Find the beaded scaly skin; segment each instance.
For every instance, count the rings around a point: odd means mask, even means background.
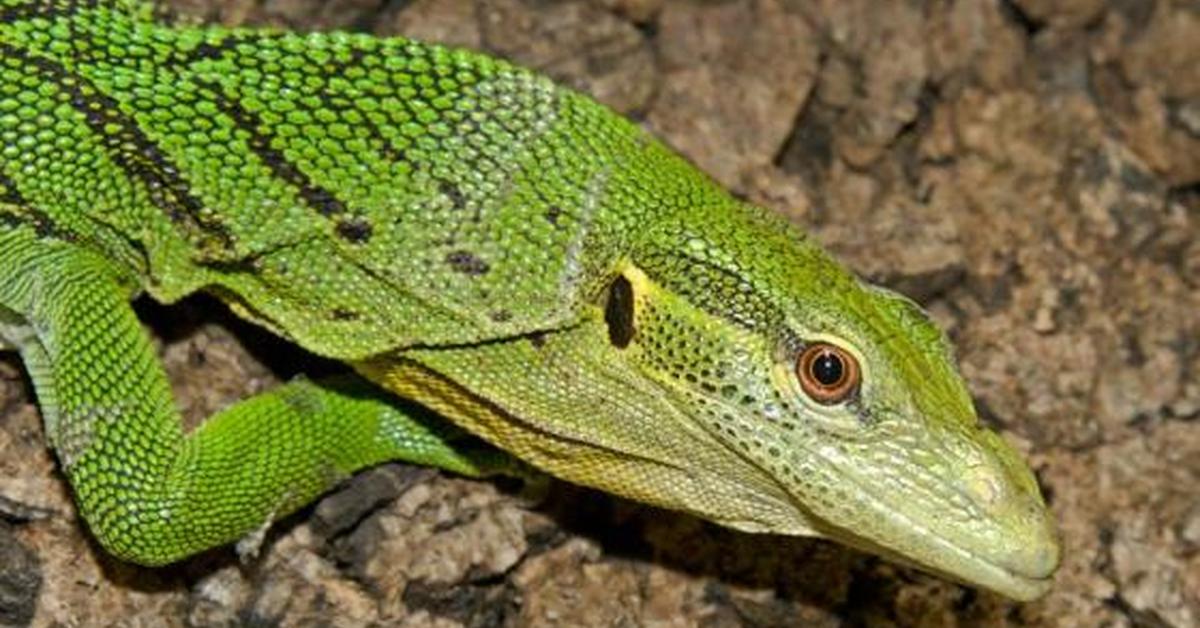
[[[0,0],[0,345],[19,350],[37,390],[49,438],[94,535],[110,553],[146,565],[164,564],[240,538],[304,504],[360,468],[397,458],[470,475],[528,472],[525,464],[562,478],[748,531],[825,536],[1022,600],[1043,594],[1058,563],[1058,542],[1033,476],[1011,446],[980,424],[943,334],[908,299],[860,282],[782,219],[733,198],[639,128],[583,96],[495,58],[396,38],[180,26],[155,22],[150,7],[130,0]],[[239,314],[315,353],[344,361],[358,373],[322,381],[298,381],[235,404],[185,435],[163,371],[128,302],[141,291],[167,304],[199,290],[215,294]],[[813,397],[796,371],[799,356],[816,346],[834,346],[862,379],[836,400]],[[433,409],[450,421],[433,420],[394,394]]]

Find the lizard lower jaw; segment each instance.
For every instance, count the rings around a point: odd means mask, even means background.
[[[914,567],[967,585],[985,588],[1017,601],[1031,601],[1042,596],[1050,589],[1058,562],[1057,541],[1051,541],[1049,550],[1041,554],[1044,558],[1037,562],[1015,569],[975,553],[927,530],[917,527],[925,536],[923,556],[906,552],[845,530],[821,530],[824,535],[853,547],[882,556],[898,563]],[[908,517],[899,516],[915,526]]]
[[[1058,542],[1053,538],[1051,531],[1048,536],[1023,547],[1018,560],[1011,560],[997,566],[1001,567],[1016,577],[1037,581],[1049,581],[1057,569],[1060,561],[1060,550]]]
[[[971,585],[985,588],[1019,601],[1029,601],[1042,596],[1050,587],[1060,559],[1059,543],[1050,516],[1042,509],[1026,529],[1002,538],[1002,546],[976,547],[954,540],[943,530],[934,529],[937,520],[919,521],[904,512],[900,506],[876,495],[865,486],[866,482],[853,478],[865,506],[884,522],[884,533],[876,538],[862,536],[853,530],[837,527],[820,530],[824,535],[849,545]]]

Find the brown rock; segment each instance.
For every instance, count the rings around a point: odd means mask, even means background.
[[[1194,70],[1200,66],[1200,15],[1180,3],[1156,2],[1144,25],[1130,22],[1128,18],[1114,17],[1104,25],[1112,34],[1096,51],[1095,88],[1129,146],[1171,185],[1188,185],[1200,181],[1200,133],[1196,132],[1193,113],[1200,100],[1200,74]]]
[[[1012,3],[1021,14],[1018,18],[1027,22],[1031,27],[1047,25],[1053,28],[1068,29],[1079,29],[1096,20],[1105,9],[1107,4],[1104,0],[1014,0]]]
[[[592,0],[603,7],[626,17],[636,23],[646,23],[656,18],[667,1],[663,0]]]
[[[406,4],[401,11],[395,12],[381,24],[378,31],[382,34],[394,34],[417,40],[472,49],[480,49],[482,45],[481,27],[476,15],[477,10],[476,3],[472,0],[419,0]]]
[[[864,0],[840,1],[828,0],[817,4],[823,32],[831,40],[828,52],[831,56],[822,70],[817,92],[819,99],[840,112],[834,133],[835,151],[853,168],[864,168],[874,162],[903,129],[918,117],[920,96],[930,73],[925,46],[925,19],[919,7],[906,3],[881,3]]]
[[[479,8],[483,45],[494,53],[540,71],[564,83],[587,93],[620,112],[628,114],[644,110],[655,89],[655,61],[644,35],[630,23],[594,4],[581,0],[534,4],[518,0],[486,0]]]
[[[758,0],[742,3],[667,3],[660,18],[658,46],[662,68],[662,84],[647,119],[648,126],[725,185],[736,185],[750,169],[771,163],[789,135],[794,118],[798,114],[814,82],[818,52],[814,33],[802,14],[777,0]]]

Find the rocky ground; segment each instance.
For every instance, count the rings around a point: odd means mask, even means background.
[[[85,536],[42,438],[40,419],[18,360],[0,359],[0,624],[170,626],[1034,626],[1191,627],[1200,623],[1200,6],[1189,0],[907,0],[694,0],[338,0],[175,0],[173,9],[199,20],[401,34],[487,50],[536,68],[589,93],[648,127],[737,193],[790,215],[864,276],[914,295],[950,330],[983,416],[1028,454],[1060,524],[1066,554],[1055,587],[1042,601],[1018,605],[824,542],[736,534],[693,519],[563,485],[525,492],[515,485],[470,481],[397,465],[376,469],[275,528],[259,560],[242,565],[223,549],[161,571],[130,567],[104,556]],[[297,373],[328,367],[235,320],[214,302],[200,297],[170,308],[138,304],[161,347],[182,406],[193,420]]]

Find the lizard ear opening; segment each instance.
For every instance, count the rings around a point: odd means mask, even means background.
[[[634,296],[632,283],[623,275],[618,275],[612,282],[609,287],[605,308],[604,317],[607,327],[611,344],[619,349],[623,349],[629,345],[635,335],[634,318]]]

